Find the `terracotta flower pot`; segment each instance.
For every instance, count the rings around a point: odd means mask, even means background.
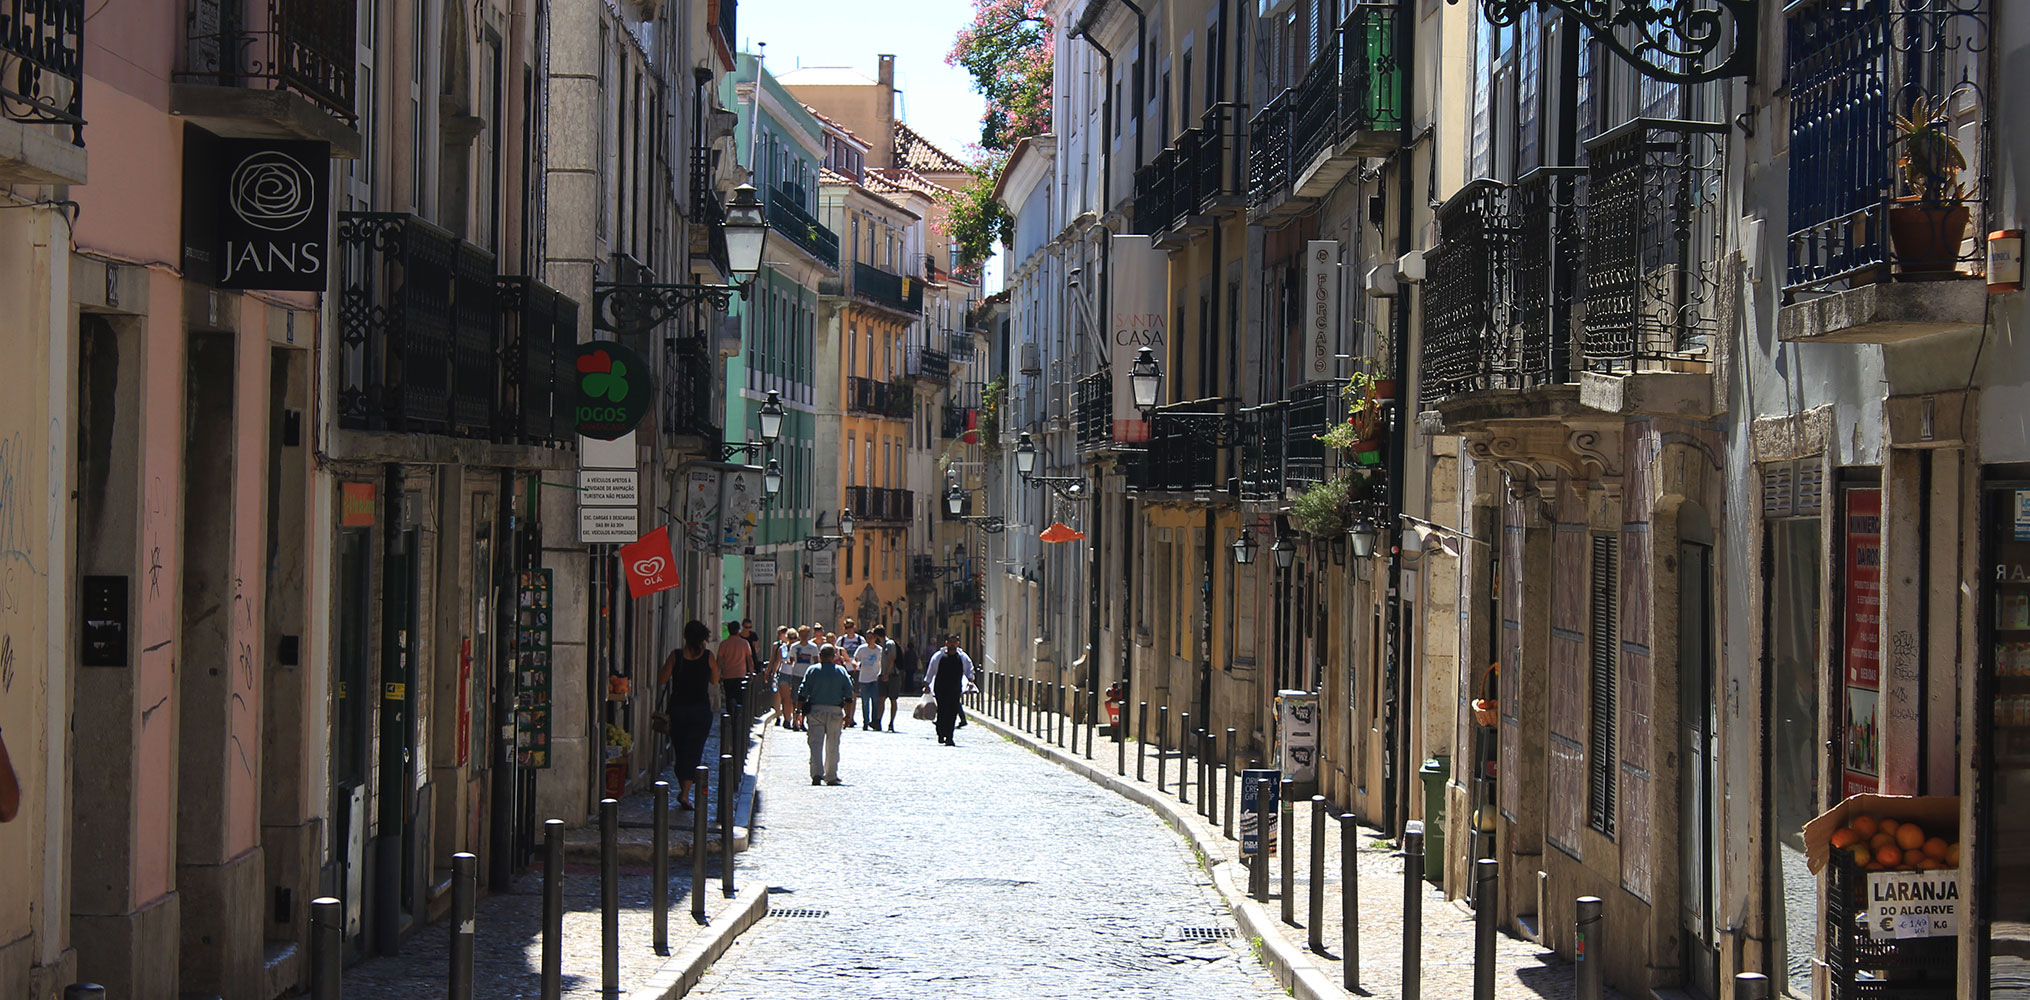
[[[1379,401],[1388,401],[1396,399],[1396,380],[1392,378],[1383,378],[1374,380],[1367,398]]]
[[[1963,204],[1948,206],[1926,206],[1912,202],[1895,204],[1888,211],[1889,240],[1897,262],[1896,277],[1900,280],[1934,280],[1959,275],[1958,259],[1970,224],[1970,208]]]

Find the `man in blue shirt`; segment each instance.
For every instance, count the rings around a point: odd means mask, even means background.
[[[811,784],[839,785],[838,766],[840,741],[847,708],[854,696],[854,678],[837,662],[838,647],[827,643],[819,649],[818,660],[805,674],[798,688],[798,698],[806,706],[805,715],[811,758]]]

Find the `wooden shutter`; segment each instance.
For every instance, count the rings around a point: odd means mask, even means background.
[[[1589,645],[1590,651],[1590,722],[1588,758],[1589,826],[1611,836],[1614,830],[1615,795],[1618,640],[1618,535],[1601,534],[1592,536],[1590,591]]]

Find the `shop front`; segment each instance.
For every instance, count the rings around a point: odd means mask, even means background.
[[[1999,1000],[2030,998],[2030,840],[2019,827],[2030,814],[2030,477],[2019,468],[2007,479],[1991,476],[1982,495],[1982,599],[1978,605],[1979,664],[1975,689],[1978,755],[1978,772],[1973,811],[1981,845],[1973,860],[1972,883],[1975,905],[1976,996]]]

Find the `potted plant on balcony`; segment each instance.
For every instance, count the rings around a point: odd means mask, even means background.
[[[1957,179],[1968,165],[1954,132],[1947,97],[1932,99],[1921,95],[1912,101],[1909,116],[1892,115],[1897,135],[1893,144],[1899,148],[1897,164],[1909,193],[1899,196],[1888,212],[1889,239],[1896,261],[1901,265],[1898,278],[1921,280],[1957,275],[1957,262],[1970,222],[1967,188]]]
[[[1327,537],[1345,531],[1350,522],[1349,512],[1350,508],[1349,488],[1353,484],[1350,476],[1341,476],[1317,483],[1298,496],[1292,503],[1290,518],[1300,530],[1315,537]]]
[[[1348,452],[1363,466],[1379,465],[1380,460],[1380,438],[1383,427],[1382,403],[1393,396],[1394,380],[1377,378],[1371,371],[1363,369],[1350,376],[1341,393],[1348,406],[1347,418],[1316,437],[1326,446]]]

